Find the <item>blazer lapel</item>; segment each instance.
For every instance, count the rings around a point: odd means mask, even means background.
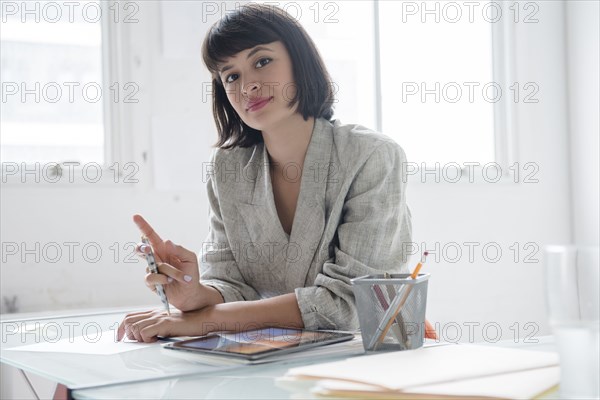
[[[263,143],[256,147],[249,161],[243,168],[242,173],[244,184],[239,187],[239,201],[236,205],[245,225],[245,229],[251,241],[239,244],[242,257],[247,261],[260,263],[271,268],[275,268],[286,263],[284,250],[288,243],[288,239],[280,224],[272,196],[271,181],[270,182],[268,157]]]
[[[325,199],[333,138],[333,128],[330,122],[322,118],[316,118],[314,127],[303,165],[300,191],[289,242],[288,268],[292,268],[296,262],[309,268],[322,236],[325,224]],[[296,258],[293,253],[298,253]],[[304,283],[303,279],[300,284]]]
[[[325,224],[325,197],[330,166],[330,161],[333,138],[333,128],[330,122],[322,118],[317,118],[315,124],[303,165],[300,191],[291,233],[289,239],[283,229],[275,206],[269,169],[269,159],[264,143],[257,146],[250,159],[243,169],[243,185],[239,186],[237,208],[243,219],[251,243],[239,243],[243,258],[248,257],[260,250],[263,257],[260,261],[273,269],[279,269],[282,264],[289,268],[299,265],[309,268],[322,236]],[[303,286],[305,276],[298,283]]]

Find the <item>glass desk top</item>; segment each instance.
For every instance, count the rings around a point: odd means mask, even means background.
[[[288,382],[279,380],[289,368],[312,363],[307,361],[294,363],[257,365],[234,370],[220,371],[209,376],[198,375],[175,378],[170,378],[146,382],[76,390],[71,393],[74,399],[116,399],[123,398],[156,399],[174,398],[179,399],[231,399],[235,398],[254,399],[308,399],[317,398],[309,392],[315,383],[311,381],[304,382]],[[550,351],[555,351],[552,337],[538,337],[538,343],[515,343],[511,341],[504,341],[489,345],[523,348],[529,350]],[[543,399],[553,399],[555,394],[551,393]]]
[[[114,398],[250,398],[264,399],[277,398],[310,398],[311,383],[288,383],[278,380],[289,368],[319,362],[331,361],[348,357],[348,355],[259,365],[213,366],[196,362],[180,357],[171,357],[158,343],[136,350],[110,355],[100,355],[48,352],[24,352],[6,350],[14,347],[82,335],[87,329],[88,335],[105,334],[113,335],[125,314],[136,309],[81,313],[77,315],[53,316],[12,319],[3,318],[0,322],[2,327],[2,344],[0,355],[1,362],[65,385],[70,388],[72,397],[79,399]],[[552,337],[537,337],[538,343],[517,343],[505,341],[489,345],[495,345],[545,351],[554,351]],[[156,307],[144,307],[137,310],[148,310]]]
[[[114,338],[119,324],[128,312],[137,311],[133,308],[126,311],[118,311],[91,313],[60,317],[53,316],[11,320],[5,319],[1,320],[2,341],[0,351],[0,361],[4,363],[70,387],[86,387],[159,378],[211,373],[231,367],[216,367],[197,363],[187,360],[164,355],[160,342],[139,349],[111,355],[81,354],[58,352],[49,352],[11,351],[7,349],[36,343],[51,342],[83,335],[93,341],[101,335],[110,335]],[[154,307],[146,307],[138,310],[148,310]]]

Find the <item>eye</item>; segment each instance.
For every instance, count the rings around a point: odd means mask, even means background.
[[[228,83],[230,83],[234,81],[229,79],[232,77],[237,76],[237,74],[232,74],[228,75],[225,79],[225,82]]]
[[[256,62],[255,66],[259,68],[263,67],[265,65],[269,64],[272,60],[271,58],[267,57],[263,57]],[[231,74],[225,77],[225,83],[232,83],[238,76],[238,74]],[[235,77],[234,79],[230,79],[230,78]]]
[[[260,63],[262,67],[263,66],[271,62],[272,60],[271,58],[265,57],[263,58],[261,58],[256,64],[257,67]]]

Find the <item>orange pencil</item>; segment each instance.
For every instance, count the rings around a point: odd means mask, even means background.
[[[423,263],[425,263],[428,253],[426,250],[423,254],[423,261],[418,263],[413,272],[411,275],[412,280],[413,279],[416,279],[420,270],[422,267]]]

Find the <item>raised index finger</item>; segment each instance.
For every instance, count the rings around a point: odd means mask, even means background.
[[[155,247],[159,247],[162,249],[163,242],[159,235],[158,235],[147,221],[140,215],[137,214],[132,217],[134,222],[138,227],[143,235],[147,237],[151,245]]]

